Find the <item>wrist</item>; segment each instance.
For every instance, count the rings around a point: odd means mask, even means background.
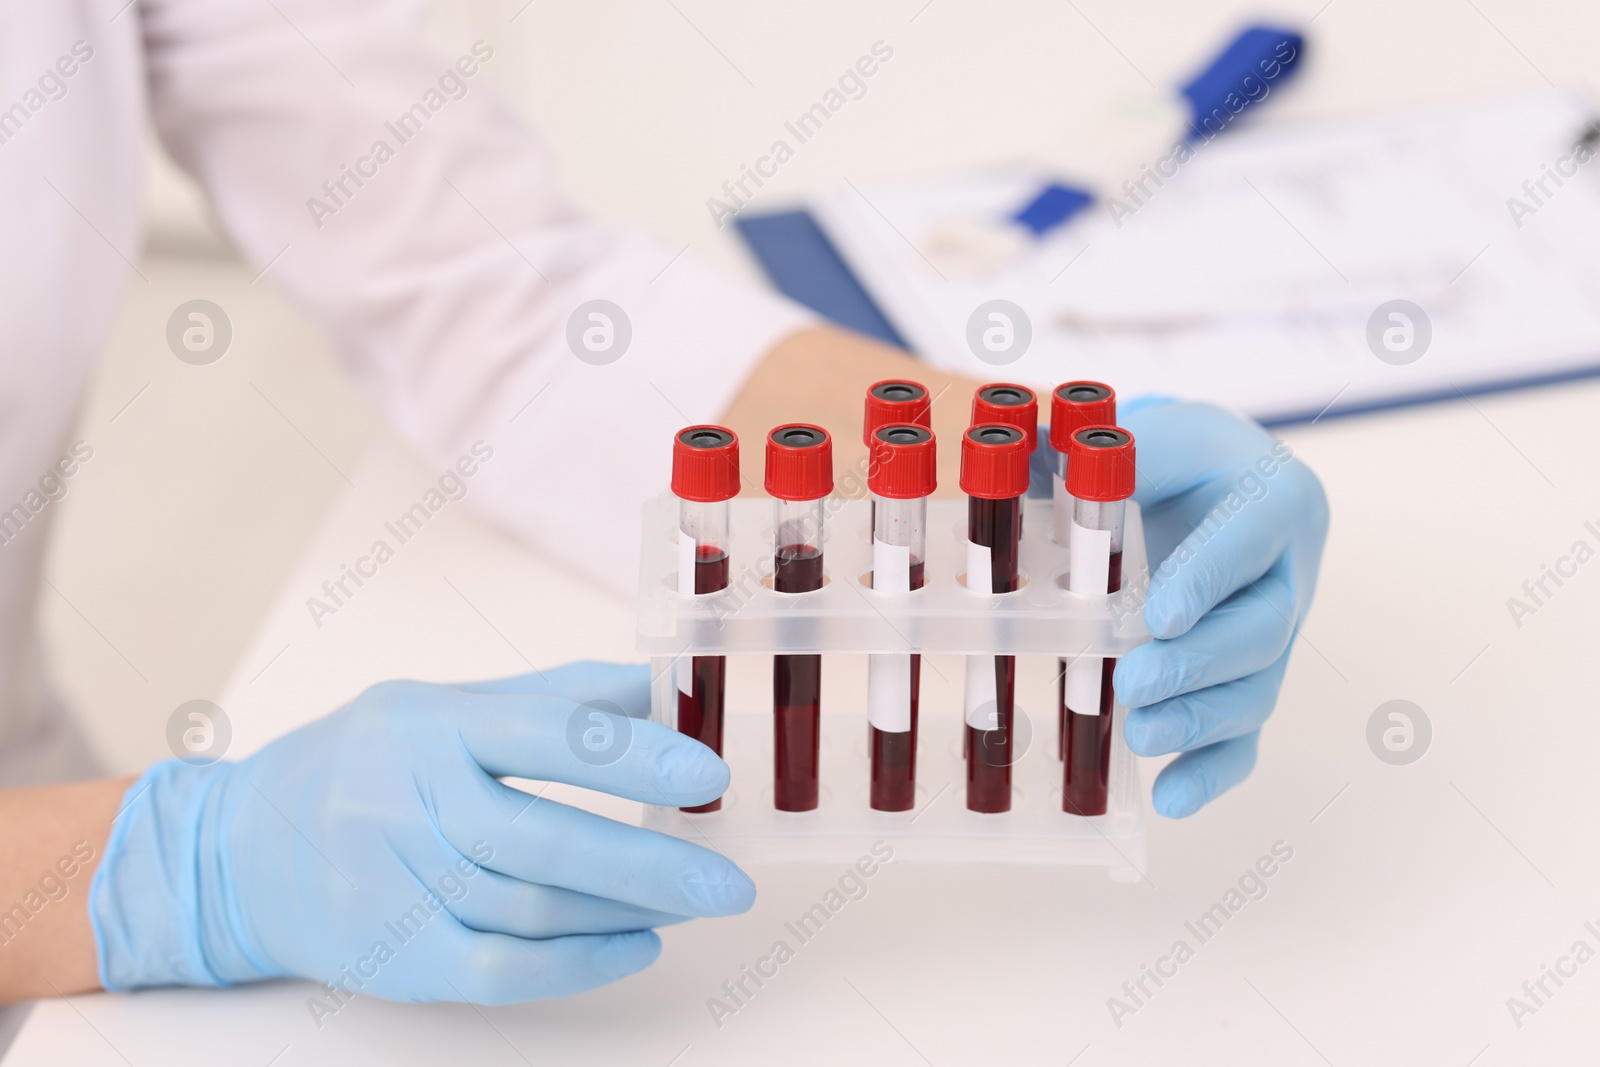
[[[277,973],[247,952],[240,935],[225,859],[227,798],[236,765],[220,764],[198,767],[171,759],[154,765],[128,788],[90,889],[89,906],[100,979],[106,990],[119,991],[151,986],[221,986],[273,976]]]

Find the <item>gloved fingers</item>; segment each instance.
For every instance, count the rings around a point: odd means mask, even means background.
[[[479,694],[510,694],[557,697],[579,704],[592,701],[603,701],[615,705],[631,718],[648,718],[650,702],[650,667],[646,664],[629,664],[594,661],[578,661],[558,667],[505,678],[459,684],[454,687],[464,692]]]
[[[550,696],[476,695],[450,712],[466,750],[484,771],[495,777],[512,777],[561,782],[647,803],[678,807],[707,803],[724,793],[731,778],[726,764],[705,745],[661,724],[614,714],[599,706],[572,703],[568,698]]]
[[[449,931],[441,976],[460,1000],[483,1006],[508,1004],[573,995],[608,984],[646,968],[659,957],[662,942],[653,931],[576,935],[534,941],[499,933],[474,932],[458,926]]]
[[[473,797],[441,796],[436,804],[439,826],[446,839],[465,855],[483,855],[485,843],[493,853],[481,865],[521,881],[558,887],[676,915],[710,917],[746,912],[755,899],[755,884],[735,864],[711,849],[659,832],[625,824],[553,801],[538,799],[487,778],[481,791]]]
[[[1151,794],[1155,810],[1165,818],[1183,818],[1193,814],[1206,804],[1242,781],[1251,773],[1256,760],[1259,731],[1253,731],[1245,735],[1184,753],[1165,767],[1157,777]]]
[[[481,869],[470,879],[460,879],[457,899],[444,902],[464,927],[479,932],[499,933],[527,939],[544,939],[581,934],[605,934],[647,929],[684,922],[690,917],[578,892],[561,887],[528,883],[488,869]]]
[[[1155,638],[1168,639],[1184,634],[1217,605],[1251,582],[1256,581],[1281,559],[1302,519],[1299,494],[1289,491],[1286,479],[1281,490],[1252,498],[1219,487],[1215,503],[1169,555],[1154,568],[1144,612],[1147,627]]]
[[[1214,481],[1221,474],[1251,466],[1265,477],[1275,476],[1278,466],[1292,458],[1292,452],[1258,425],[1214,405],[1183,401],[1142,407],[1126,406],[1119,414],[1119,423],[1134,435],[1138,452],[1138,475],[1134,499],[1143,509]]]
[[[1331,507],[1321,482],[1308,467],[1296,467],[1296,478],[1304,484],[1305,515],[1302,519],[1298,533],[1285,553],[1302,606],[1309,604],[1315,590],[1331,517]]]
[[[1167,640],[1155,640],[1135,648],[1119,660],[1113,677],[1117,699],[1130,708],[1139,708],[1255,674],[1276,663],[1288,647],[1294,632],[1292,622],[1294,603],[1285,567],[1276,567],[1267,576],[1221,603],[1183,635]]]
[[[1129,709],[1124,733],[1130,749],[1136,755],[1150,757],[1199,748],[1258,730],[1273,711],[1288,662],[1289,652],[1285,651],[1278,661],[1265,669],[1239,679],[1159,702],[1149,706]]]

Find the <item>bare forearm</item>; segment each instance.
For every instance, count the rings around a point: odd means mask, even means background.
[[[64,785],[0,791],[0,937],[0,1002],[99,989],[95,947],[87,906],[90,881],[102,857],[114,818],[131,779],[108,779]]]
[[[771,350],[754,371],[723,419],[746,443],[745,447],[758,463],[766,432],[786,422],[807,422],[825,427],[833,437],[836,469],[866,471],[866,450],[860,435],[866,388],[876,381],[906,377],[926,385],[933,399],[931,411],[934,432],[939,438],[939,495],[958,495],[959,437],[967,428],[973,391],[981,383],[936,370],[898,349],[842,329],[816,326],[791,335]],[[847,484],[841,476],[839,492],[848,494],[861,478]]]

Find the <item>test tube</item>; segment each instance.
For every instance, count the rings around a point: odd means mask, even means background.
[[[931,427],[931,403],[926,387],[914,381],[893,379],[875,383],[867,390],[863,423],[863,441],[870,451],[876,431],[884,425],[903,424]]]
[[[1019,587],[1019,548],[1022,499],[1029,485],[1029,456],[1026,434],[1015,426],[990,424],[971,427],[962,440],[960,487],[969,496],[966,583],[969,590],[984,595],[1012,592]],[[1014,655],[968,655],[965,698],[966,724],[967,808],[985,814],[1011,810],[1011,767],[1013,760],[1015,661]]]
[[[799,594],[821,589],[824,583],[824,499],[833,489],[831,439],[823,428],[806,424],[790,424],[775,428],[767,438],[765,488],[774,498],[774,588],[778,593]],[[820,692],[821,658],[818,654],[775,655],[773,683],[774,705],[774,805],[779,811],[813,811],[819,804]]]
[[[873,505],[873,544],[872,587],[874,596],[904,594],[923,588],[925,575],[927,498],[936,489],[936,441],[931,431],[922,425],[895,424],[879,427],[873,437],[868,483]],[[870,807],[883,811],[907,811],[914,807],[920,688],[920,654],[887,653],[869,656],[868,706],[870,769]]]
[[[1114,425],[1116,421],[1116,400],[1114,391],[1103,383],[1091,381],[1071,381],[1060,385],[1052,392],[1049,443],[1058,454],[1058,469],[1053,481],[1054,540],[1061,546],[1068,546],[1074,505],[1065,488],[1072,435],[1082,428],[1093,425]],[[1066,751],[1066,729],[1065,675],[1068,661],[1064,658],[1059,661],[1058,682],[1058,706],[1057,759],[1064,759]]]
[[[1068,590],[1081,595],[1102,596],[1120,591],[1125,506],[1135,487],[1135,441],[1127,431],[1111,426],[1089,426],[1074,433],[1070,439],[1067,491],[1073,502]],[[1063,675],[1062,696],[1066,719],[1063,800],[1063,811],[1081,815],[1102,815],[1107,811],[1109,769],[1113,722],[1113,677],[1116,659],[1080,655],[1069,662]]]
[[[738,440],[734,432],[719,426],[702,425],[685,428],[675,437],[671,490],[679,499],[678,592],[687,595],[703,595],[727,588],[729,577],[729,500],[738,494],[740,482]],[[677,729],[721,755],[724,714],[725,658],[721,656],[679,657],[675,668],[678,697]],[[706,804],[682,809],[696,813],[720,811],[721,797]]]

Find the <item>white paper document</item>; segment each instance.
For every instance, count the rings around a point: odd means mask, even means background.
[[[972,375],[1047,384],[1071,378],[1104,379],[1126,397],[1158,392],[1217,401],[1267,421],[1284,421],[1575,374],[1600,367],[1600,157],[1580,163],[1573,149],[1596,112],[1580,97],[1548,91],[1394,115],[1240,129],[1201,146],[1164,184],[1104,191],[1098,203],[1003,265],[980,274],[938,268],[937,235],[962,221],[1002,219],[1030,198],[1047,176],[1025,169],[891,187],[844,188],[813,200],[815,215],[858,277],[909,344],[935,366]],[[1027,351],[1013,363],[981,362],[968,344],[969,320],[980,304],[1005,299],[1024,309],[1032,334]],[[1425,321],[1379,310],[1394,299],[1422,308]]]

